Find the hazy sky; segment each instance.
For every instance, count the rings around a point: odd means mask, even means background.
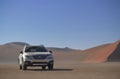
[[[0,0],[0,44],[17,41],[22,42],[26,42],[32,44],[44,44],[45,46],[56,47],[67,47],[80,49],[84,49],[106,43],[113,42],[120,39],[120,0]]]

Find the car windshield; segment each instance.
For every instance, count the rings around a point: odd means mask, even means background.
[[[45,47],[35,46],[30,46],[32,47],[27,47],[25,51],[26,52],[48,52],[46,48]]]

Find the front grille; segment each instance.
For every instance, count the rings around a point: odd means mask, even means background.
[[[33,58],[36,59],[46,59],[47,56],[50,56],[48,55],[34,55]]]
[[[47,62],[32,62],[32,64],[47,64]]]

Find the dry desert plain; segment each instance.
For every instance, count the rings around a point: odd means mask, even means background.
[[[112,62],[108,63],[109,62],[103,63],[76,63],[78,64],[74,63],[69,63],[62,61],[64,62],[63,64],[56,61],[54,69],[50,71],[48,70],[42,70],[40,67],[30,68],[29,69],[25,71],[21,70],[19,70],[17,63],[13,63],[7,64],[9,63],[0,64],[0,79],[120,79],[120,63],[116,62]]]

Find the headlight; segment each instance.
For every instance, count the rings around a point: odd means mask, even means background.
[[[47,59],[53,59],[53,57],[54,56],[50,55],[45,58]]]

